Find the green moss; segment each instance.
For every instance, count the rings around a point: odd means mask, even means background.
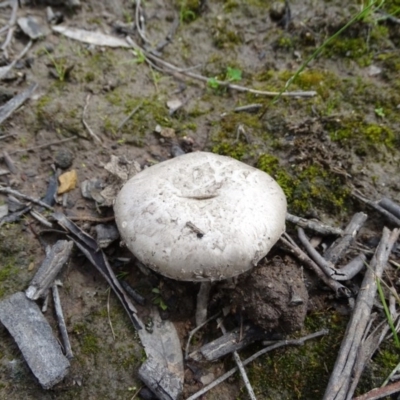
[[[81,347],[81,352],[87,355],[92,354],[96,354],[100,351],[100,347],[97,336],[89,329],[87,325],[83,324],[76,324],[73,329],[73,333],[78,336]]]
[[[201,3],[200,0],[179,0],[178,3],[180,22],[187,23],[189,23],[197,19],[199,14],[200,10]]]
[[[362,155],[370,154],[380,149],[384,146],[389,149],[394,147],[397,139],[395,134],[392,129],[385,125],[381,124],[366,123],[358,118],[353,119],[346,119],[340,122],[337,121],[333,124],[328,124],[328,128],[331,140],[339,142],[342,144],[351,144],[354,148],[357,154]]]
[[[282,188],[287,198],[289,209],[293,212],[301,214],[314,208],[320,208],[338,211],[343,211],[346,200],[349,195],[349,191],[340,178],[321,166],[316,164],[312,164],[305,167],[293,167],[288,170],[279,165],[278,158],[269,154],[262,154],[259,158],[257,164],[258,168],[270,174]]]
[[[329,311],[322,313],[314,313],[307,316],[304,331],[298,334],[299,337],[329,327],[329,333],[317,339],[306,342],[303,346],[288,347],[277,350],[272,354],[267,354],[248,366],[247,370],[256,394],[266,400],[279,398],[283,400],[302,399],[315,399],[322,398],[334,364],[347,323],[347,319],[333,311]]]
[[[237,29],[228,19],[224,18],[217,18],[213,20],[211,27],[213,40],[213,44],[219,49],[230,49],[243,42],[243,39],[240,33]]]

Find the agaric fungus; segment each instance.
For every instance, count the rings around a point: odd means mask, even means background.
[[[137,174],[124,185],[116,199],[114,207],[116,220],[121,236],[129,250],[144,264],[162,275],[178,280],[208,282],[230,278],[239,275],[255,266],[269,251],[285,230],[286,198],[280,186],[266,173],[231,158],[204,152],[193,152],[152,166]],[[203,285],[200,291],[204,295],[210,285]],[[196,315],[197,322],[205,316]]]

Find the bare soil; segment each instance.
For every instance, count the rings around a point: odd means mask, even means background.
[[[399,24],[377,18],[383,15],[375,13],[354,24],[323,51],[294,81],[289,90],[316,90],[314,98],[282,98],[274,105],[271,98],[190,79],[181,74],[166,74],[145,63],[139,51],[88,45],[53,32],[34,42],[28,53],[0,84],[0,106],[34,82],[40,84],[33,97],[0,126],[0,148],[10,154],[17,172],[0,177],[1,184],[38,198],[44,197],[54,166],[68,149],[72,154],[72,164],[61,171],[77,170],[78,186],[68,193],[67,206],[55,206],[71,217],[77,218],[81,228],[94,235],[95,219],[113,216],[112,207],[104,207],[82,197],[79,184],[94,177],[106,182],[109,176],[104,167],[112,155],[123,156],[145,167],[172,157],[177,144],[184,152],[202,150],[228,155],[255,166],[274,176],[287,195],[290,211],[300,216],[314,217],[343,229],[355,211],[366,211],[370,216],[358,239],[365,244],[377,243],[385,220],[350,195],[356,188],[373,201],[386,196],[400,203],[398,176],[399,171],[400,87]],[[313,51],[347,22],[359,7],[334,1],[290,1],[291,21],[280,21],[271,2],[231,0],[205,1],[156,1],[142,2],[147,36],[152,48],[164,40],[177,17],[181,23],[160,56],[177,67],[190,69],[202,75],[265,91],[279,91]],[[235,287],[214,287],[209,313],[228,305],[231,311],[230,328],[238,324],[238,313],[272,333],[301,335],[328,327],[331,333],[325,338],[296,349],[284,349],[260,359],[247,368],[258,399],[299,399],[322,398],[350,312],[346,302],[338,299],[296,261],[277,248],[253,273],[239,279]],[[0,328],[0,399],[132,399],[142,386],[136,374],[145,356],[135,330],[117,300],[95,268],[77,250],[62,275],[61,297],[74,354],[68,378],[52,390],[44,391],[35,381],[7,330]],[[27,216],[17,222],[0,226],[0,298],[25,289],[45,255],[45,247],[61,236]],[[151,303],[159,304],[164,317],[174,320],[184,349],[189,331],[194,327],[196,284],[180,283],[153,274],[145,277],[127,250],[114,243],[106,252],[117,275],[132,284]],[[132,38],[142,44],[134,28],[135,12],[134,2],[122,0],[85,1],[77,8],[49,1],[64,17],[63,25]],[[201,377],[211,373],[216,377],[234,364],[229,357],[215,364],[186,365],[184,398],[202,388]],[[375,358],[362,383],[360,393],[381,384],[391,368],[399,362],[389,344]],[[203,399],[248,399],[246,391],[238,375],[206,394]],[[29,39],[18,28],[0,60],[5,65],[23,49]],[[19,8],[18,17],[33,15],[46,24],[45,1],[36,1]],[[195,345],[203,344],[220,334],[214,323],[197,336]],[[263,108],[256,113],[234,112],[236,107],[259,102]],[[6,25],[12,9],[0,8],[0,28]],[[184,105],[172,113],[166,102],[177,99]],[[56,333],[57,326],[51,305],[46,314]],[[81,119],[101,138],[101,144],[92,138]],[[156,125],[174,130],[172,136],[157,132]],[[389,13],[398,5],[395,1],[384,4]],[[390,270],[391,281],[398,285],[397,271]],[[67,138],[72,140],[56,145],[34,149]],[[260,345],[253,345],[244,356],[258,350]],[[0,205],[6,202],[6,196],[0,196]],[[3,158],[0,168],[8,168]]]

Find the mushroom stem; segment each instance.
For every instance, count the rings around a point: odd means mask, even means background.
[[[201,282],[199,291],[197,297],[196,316],[196,326],[198,326],[202,324],[206,321],[207,317],[207,311],[209,296],[212,284],[212,283],[208,281],[203,281],[205,282]]]

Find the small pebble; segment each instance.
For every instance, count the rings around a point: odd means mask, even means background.
[[[68,169],[72,165],[73,161],[73,154],[69,149],[63,148],[56,153],[55,158],[55,162],[57,167],[64,169]]]

